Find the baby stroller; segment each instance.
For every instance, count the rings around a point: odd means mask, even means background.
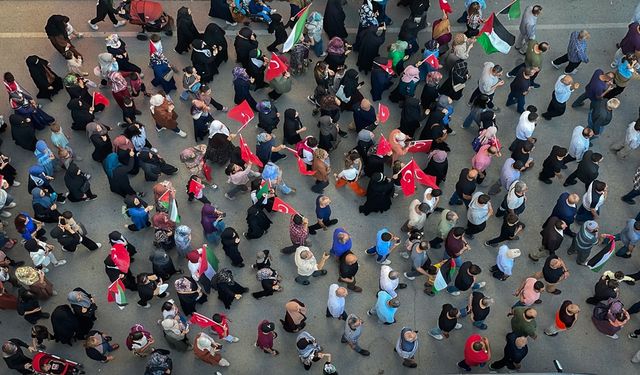
[[[234,10],[247,17],[252,21],[257,22],[264,22],[268,24],[271,22],[270,15],[276,11],[276,10],[269,7],[260,0],[234,0]]]
[[[163,31],[167,36],[173,36],[173,31],[174,19],[164,11],[162,5],[156,1],[138,0],[124,0],[119,6],[117,10],[120,16],[134,25],[141,25],[142,31],[137,35],[137,39],[142,40],[148,40],[146,32],[159,32]]]
[[[32,362],[32,367],[36,374],[41,375],[71,375],[86,374],[83,370],[83,366],[79,363],[64,359],[55,355],[43,352],[39,352],[34,355]]]

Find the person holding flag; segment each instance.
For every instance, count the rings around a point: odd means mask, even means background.
[[[204,190],[205,186],[201,178],[196,175],[191,175],[191,176],[186,186],[188,197],[189,195],[188,201],[191,202],[195,199],[205,204],[210,203],[210,202],[204,194]]]

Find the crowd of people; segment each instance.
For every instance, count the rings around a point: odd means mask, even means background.
[[[79,266],[62,258],[82,247],[91,252],[109,249],[103,263],[110,301],[120,308],[160,308],[157,322],[132,321],[124,344],[133,355],[145,358],[147,375],[173,374],[171,351],[188,352],[216,369],[239,366],[223,357],[225,345],[240,341],[233,331],[233,306],[248,295],[247,280],[236,280],[234,269],[250,266],[261,289],[250,293],[258,306],[293,282],[314,292],[290,296],[279,323],[273,316],[257,322],[255,347],[272,356],[295,350],[305,371],[320,360],[324,374],[337,374],[334,358],[345,354],[325,351],[306,324],[311,317],[303,300],[326,295],[319,281],[332,272],[328,264],[334,259],[338,270],[328,288],[326,318],[342,320],[340,342],[367,358],[375,342],[363,349],[360,342],[365,318],[398,331],[393,349],[405,368],[422,366],[417,354],[420,340],[445,341],[469,319],[474,332],[467,338],[456,366],[465,371],[485,365],[491,370],[524,368],[530,342],[541,332],[550,337],[572,330],[581,313],[590,316],[594,329],[614,340],[640,309],[637,292],[625,291],[626,307],[621,298],[621,285],[640,282],[640,272],[608,271],[608,257],[631,258],[640,239],[640,215],[620,222],[621,230],[601,229],[598,219],[610,196],[608,184],[600,175],[606,149],[626,164],[640,145],[640,118],[626,125],[625,138],[606,146],[599,140],[621,105],[634,106],[630,97],[620,95],[640,77],[640,4],[608,67],[589,65],[589,30],[573,30],[568,34],[566,53],[549,59],[550,45],[535,30],[544,13],[541,4],[523,4],[513,55],[524,54],[524,62],[507,71],[488,56],[471,62],[470,51],[481,43],[491,11],[484,0],[464,0],[465,13],[452,22],[448,3],[425,0],[401,0],[403,19],[398,35],[389,41],[387,1],[364,0],[359,8],[357,35],[348,35],[343,0],[327,0],[323,14],[307,0],[289,0],[290,15],[283,15],[262,0],[211,0],[209,16],[227,22],[226,30],[213,21],[202,31],[193,22],[192,9],[181,7],[174,19],[159,8],[157,19],[135,20],[138,0],[99,0],[89,27],[97,31],[107,16],[115,29],[141,21],[149,45],[147,77],[116,32],[107,36],[103,51],[96,58],[84,55],[73,44],[82,37],[67,15],[51,15],[46,22],[46,35],[67,66],[68,73],[55,72],[47,60],[32,54],[25,61],[37,93],[33,96],[21,83],[29,78],[5,71],[3,78],[12,113],[8,117],[12,141],[33,156],[28,170],[17,171],[7,154],[0,152],[0,216],[6,220],[0,229],[0,309],[3,322],[22,316],[33,328],[22,337],[3,337],[2,356],[9,369],[22,374],[82,374],[82,365],[46,351],[49,340],[75,347],[81,342],[90,361],[110,362],[121,345],[99,323],[96,300],[79,279],[62,306],[46,302],[59,292],[46,275]],[[452,296],[436,316],[422,317],[436,324],[425,334],[395,316],[410,301],[399,292],[417,279],[426,299],[442,293]],[[331,195],[346,185],[361,203],[353,216],[388,215],[386,227],[369,229],[371,238],[354,243],[348,218],[334,217]],[[120,231],[113,222],[103,246],[85,225],[91,218],[74,216],[73,207],[93,201],[106,206],[118,201],[128,221]],[[574,126],[568,146],[534,134],[540,121],[560,121],[572,96],[571,110],[584,111],[586,126]],[[536,176],[544,185],[562,182],[567,191],[542,203],[549,215],[545,222],[524,221],[530,182]],[[560,295],[570,273],[600,271],[593,296],[583,302],[567,296],[558,304],[546,295]],[[490,274],[498,284],[512,277],[523,280],[517,289],[507,318],[490,315],[496,299],[484,291]],[[307,89],[310,106],[280,110],[278,99],[290,93],[297,77],[312,74],[317,87]],[[473,156],[460,171],[448,171],[449,159],[461,157],[454,150],[470,146],[456,141],[452,114],[465,112],[458,131],[473,132]],[[149,128],[195,141],[185,150],[155,148],[146,136]],[[535,79],[541,74],[557,76],[546,110],[527,102],[527,94],[541,86]],[[191,233],[201,230],[180,223],[179,206],[201,203],[201,227],[206,244],[196,242]],[[105,176],[92,176],[81,168],[90,162],[70,139],[72,135],[85,134],[93,148],[91,159],[101,165]],[[266,237],[274,220],[287,220],[290,246],[274,250]],[[258,124],[255,143],[221,121],[223,114],[237,120],[238,114]],[[39,102],[59,102],[65,89],[72,123],[58,122]],[[233,101],[217,97],[213,82],[223,71],[233,75]],[[284,202],[291,193],[315,203],[315,212],[307,217]],[[377,291],[366,310],[354,311],[349,307],[350,294]],[[481,335],[497,319],[510,319],[511,330],[502,337]],[[640,192],[640,166],[621,200],[632,206]],[[390,108],[401,114],[398,126],[388,124],[378,103],[387,95]],[[333,231],[331,247],[324,252],[309,240],[320,231]],[[275,40],[263,49],[251,24],[264,23]],[[286,174],[301,174],[311,182],[309,192],[288,185]],[[16,210],[15,191],[27,188],[33,209]],[[253,255],[240,250],[241,242],[260,238],[265,249]],[[514,105],[519,117],[515,130],[497,120]],[[525,253],[538,271],[528,276],[514,269]],[[139,253],[152,262],[143,273],[133,274],[131,264]],[[279,328],[295,336],[295,348],[277,345]],[[518,245],[519,234],[539,230],[541,242]],[[215,293],[220,303],[211,317],[198,313]],[[134,190],[130,181],[141,172],[152,193]],[[317,130],[303,125],[299,111],[305,110],[317,117]],[[246,211],[246,229],[229,227],[227,214],[242,217]],[[487,251],[482,262],[468,260],[464,253],[483,246]],[[533,157],[538,141],[553,145],[547,158]],[[364,285],[357,276],[364,271],[379,276],[379,285]],[[184,56],[185,68],[165,57],[167,47]],[[276,271],[279,262],[295,263],[296,276]],[[118,112],[119,122],[110,125],[99,119],[102,112]],[[114,195],[98,196],[91,188],[102,180]],[[538,330],[538,314],[554,315],[553,324]],[[502,223],[498,234],[484,231],[494,215]],[[583,85],[574,77],[579,68],[594,72]],[[154,127],[140,122],[147,100]],[[129,242],[127,232],[145,233],[145,243]],[[404,217],[390,217],[391,205],[406,206]],[[273,55],[288,67],[272,76]],[[223,213],[215,200],[233,200],[233,209]],[[502,110],[494,99],[497,91],[509,92]],[[483,68],[476,82],[469,74],[470,63]],[[155,338],[148,326],[159,324],[164,338]],[[228,185],[217,185],[211,176],[226,174]],[[237,25],[232,49],[224,36]],[[175,181],[179,170],[187,168],[189,180]],[[624,329],[624,335],[637,340],[640,330]],[[297,169],[282,166],[286,158],[296,159]],[[492,162],[501,164],[498,176],[489,173]],[[182,165],[172,165],[166,156],[177,154]],[[467,25],[464,33],[453,32],[456,23]],[[192,121],[177,117],[184,106]],[[17,253],[23,246],[29,256],[23,261]],[[349,54],[357,54],[355,66],[348,65]],[[630,361],[640,364],[640,349]],[[429,9],[438,16],[427,23]],[[290,256],[273,260],[274,252]],[[368,75],[371,91],[363,90]]]

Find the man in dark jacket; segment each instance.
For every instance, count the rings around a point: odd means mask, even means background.
[[[515,333],[512,332],[506,335],[506,344],[504,348],[504,353],[503,358],[489,365],[489,370],[498,370],[506,366],[510,370],[518,370],[521,366],[521,361],[528,355],[527,337],[523,336],[519,336]]]
[[[588,127],[592,129],[595,134],[593,138],[597,138],[604,131],[604,127],[610,123],[612,119],[612,114],[613,110],[619,108],[620,102],[617,98],[613,98],[606,101],[604,99],[594,102],[592,102],[588,118]]]
[[[530,259],[537,262],[540,259],[546,257],[551,254],[555,254],[555,251],[561,246],[564,236],[563,231],[567,228],[567,224],[562,220],[556,217],[550,217],[547,221],[545,226],[541,232],[542,238],[542,243],[538,249],[530,251],[529,256]]]
[[[579,194],[564,192],[559,197],[550,215],[542,226],[543,230],[547,226],[548,222],[554,217],[563,221],[567,224],[567,228],[564,233],[574,238],[575,233],[571,231],[570,226],[575,220],[576,215],[580,199]]]
[[[567,177],[563,186],[569,186],[577,183],[576,178],[577,178],[585,184],[585,189],[588,189],[589,184],[597,178],[599,173],[599,166],[603,158],[602,154],[587,150],[584,154],[575,171]]]

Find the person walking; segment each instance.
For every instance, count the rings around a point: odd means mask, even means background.
[[[640,118],[627,125],[627,129],[626,131],[624,140],[614,143],[610,146],[610,150],[614,152],[618,158],[624,160],[630,155],[632,151],[637,149],[640,145]]]
[[[551,294],[558,295],[562,292],[555,287],[559,282],[568,278],[569,272],[563,260],[554,254],[552,254],[546,258],[542,271],[537,272],[532,276],[537,279],[542,279],[546,282],[545,291]]]
[[[400,245],[400,238],[396,236],[389,232],[386,227],[378,231],[376,237],[376,245],[366,250],[367,255],[376,255],[376,262],[382,265],[387,265],[392,263],[388,258],[391,252]]]
[[[545,289],[543,281],[540,281],[533,277],[527,277],[523,282],[519,288],[515,291],[514,295],[518,297],[518,301],[513,306],[513,308],[518,307],[526,306],[530,306],[542,303],[540,296]],[[513,310],[509,315],[513,315]]]
[[[470,289],[474,291],[483,288],[486,284],[486,282],[477,282],[477,277],[482,271],[479,266],[469,261],[466,261],[460,266],[453,285],[447,286],[447,291],[456,297],[462,292],[464,292]]]
[[[390,325],[396,323],[395,315],[397,311],[400,306],[400,302],[397,297],[393,297],[387,292],[381,289],[377,294],[377,300],[375,304],[372,308],[367,311],[367,316],[376,315],[379,321],[386,325]]]
[[[538,18],[542,13],[543,9],[541,5],[532,5],[534,6],[529,6],[524,10],[519,27],[519,33],[514,46],[518,50],[520,54],[524,55],[526,51],[527,43],[532,40],[536,40],[536,29]]]
[[[566,105],[572,93],[580,87],[579,83],[575,82],[571,76],[567,74],[562,74],[556,81],[552,95],[551,101],[549,103],[546,112],[542,114],[543,118],[548,121],[555,117],[560,117],[566,112]]]
[[[546,224],[541,232],[542,236],[542,242],[540,246],[537,250],[531,250],[529,253],[529,258],[536,262],[540,259],[551,254],[555,254],[555,252],[561,245],[564,237],[564,233],[568,226],[566,222],[554,216],[547,220]]]
[[[543,55],[549,48],[549,42],[539,42],[536,40],[530,40],[527,45],[526,50],[526,54],[524,62],[517,66],[507,73],[507,78],[514,78],[522,68],[530,68],[536,71],[531,73],[530,84],[533,88],[540,88],[539,84],[535,83],[535,79],[542,67],[543,59]]]
[[[367,350],[360,347],[358,342],[362,332],[364,321],[354,314],[349,314],[345,320],[345,326],[344,331],[341,338],[341,342],[346,344],[352,349],[361,355],[366,357],[370,355],[370,351]]]
[[[468,237],[468,238],[473,240],[475,235],[483,231],[486,227],[486,223],[490,216],[494,215],[494,211],[490,201],[490,196],[481,192],[475,192],[473,195],[467,211],[467,220],[468,218],[467,226],[465,233]]]
[[[634,198],[640,195],[640,165],[636,170],[633,181],[633,186],[631,191],[621,197],[622,201],[628,204],[633,205],[635,204]]]
[[[578,194],[573,193],[563,192],[559,197],[554,207],[550,216],[547,220],[543,225],[543,229],[547,225],[549,220],[553,217],[555,217],[565,222],[568,228],[574,222],[577,211],[578,204],[580,201]],[[569,229],[564,231],[564,233],[572,237],[576,234]]]
[[[358,293],[362,292],[362,288],[356,285],[356,275],[359,269],[358,260],[357,256],[350,251],[348,251],[339,257],[339,273],[338,282],[346,283],[348,289]]]
[[[604,131],[606,126],[611,123],[613,115],[613,111],[620,107],[620,100],[616,98],[605,100],[603,99],[592,104],[588,116],[588,127],[594,130],[594,139],[600,136]]]
[[[400,273],[393,270],[389,265],[384,265],[380,267],[379,284],[379,289],[384,291],[388,293],[392,298],[396,298],[397,294],[396,289],[405,289],[408,285],[404,283],[400,283]]]
[[[469,373],[473,367],[479,366],[482,367],[491,359],[491,351],[488,339],[487,337],[483,337],[478,334],[473,334],[466,341],[464,349],[464,359],[456,364]]]
[[[586,99],[589,99],[592,103],[603,99],[604,95],[610,91],[613,87],[614,72],[609,72],[605,73],[603,70],[598,68],[594,72],[589,82],[585,87],[585,92],[578,97],[572,104],[574,108],[583,106]]]
[[[510,370],[519,370],[521,367],[521,363],[528,353],[528,341],[526,336],[520,336],[512,332],[506,335],[506,343],[503,352],[503,358],[490,364],[488,368],[496,371],[506,366]]]
[[[458,181],[455,185],[455,189],[449,201],[449,205],[459,205],[463,204],[468,207],[471,200],[473,194],[477,186],[478,171],[472,168],[462,168]]]
[[[515,258],[519,257],[521,253],[520,249],[510,249],[507,245],[503,245],[498,249],[498,254],[496,258],[496,264],[491,267],[490,271],[493,277],[501,281],[505,281],[506,279],[512,275],[513,267],[515,263]]]
[[[505,82],[501,78],[503,71],[503,67],[492,62],[484,62],[480,79],[478,81],[478,86],[472,94],[468,102],[471,105],[477,97],[483,94],[487,96],[488,100],[486,104],[487,108],[491,109],[495,112],[499,112],[501,110],[492,102],[497,89],[503,86]]]
[[[334,283],[329,286],[329,293],[326,312],[326,317],[331,317],[339,319],[346,320],[348,316],[345,310],[345,304],[346,302],[345,298],[348,294],[347,289],[338,285]]]
[[[570,144],[568,150],[568,154],[563,160],[565,165],[570,162],[575,161],[581,162],[584,155],[588,150],[591,145],[590,139],[593,137],[594,133],[592,129],[581,126],[576,126],[573,130]]]
[[[429,335],[435,339],[440,341],[445,338],[449,338],[450,332],[454,330],[458,330],[462,328],[462,324],[457,321],[460,316],[459,310],[452,305],[447,303],[442,306],[442,309],[438,319],[438,325],[429,331]]]
[[[530,337],[535,340],[537,337],[536,329],[537,331],[537,321],[536,323],[537,312],[534,308],[528,307],[515,307],[512,312],[513,316],[511,320],[511,328],[513,333],[520,336]]]
[[[417,364],[415,360],[415,354],[418,349],[418,339],[417,332],[407,327],[403,327],[401,331],[394,350],[403,360],[403,366],[410,368],[416,368]]]
[[[502,217],[512,213],[518,215],[522,214],[524,211],[527,198],[526,195],[528,188],[527,184],[519,180],[511,182],[511,183],[504,198],[497,211],[495,217]]]
[[[98,0],[96,4],[96,17],[88,21],[89,26],[96,32],[99,28],[97,23],[102,22],[108,16],[113,25],[114,28],[118,28],[125,25],[128,21],[122,20],[118,21],[115,15],[116,11],[114,8],[114,4],[113,0]]]
[[[556,312],[555,319],[554,323],[544,330],[545,335],[550,336],[556,336],[560,332],[565,331],[572,328],[577,320],[580,311],[580,307],[576,304],[575,304],[570,300],[565,300],[560,307],[560,309]]]
[[[560,65],[569,62],[565,70],[565,74],[575,74],[579,65],[582,63],[588,63],[589,59],[587,53],[587,43],[590,38],[590,33],[586,30],[579,31],[574,31],[571,33],[567,49],[567,53],[553,60],[551,63],[556,69],[560,69]]]
[[[583,223],[573,239],[571,245],[567,250],[567,254],[570,255],[577,254],[576,261],[578,265],[586,266],[591,253],[592,247],[601,242],[605,235],[599,233],[599,226],[597,222],[593,220],[588,220]]]
[[[570,186],[577,183],[576,178],[585,184],[585,189],[587,189],[592,182],[596,180],[599,174],[599,168],[603,158],[602,154],[587,150],[584,154],[575,171],[566,178],[563,186]]]
[[[487,297],[481,292],[477,291],[473,291],[469,296],[468,303],[466,307],[460,310],[461,317],[470,316],[473,326],[482,330],[486,330],[488,327],[485,322],[490,312],[490,306],[496,302],[493,298]]]
[[[510,83],[510,91],[507,97],[506,105],[507,107],[517,103],[517,112],[521,114],[525,111],[525,97],[530,91],[532,85],[531,83],[532,77],[538,73],[537,68],[522,67],[512,76],[516,78]],[[509,78],[509,73],[506,74]]]
[[[497,247],[501,242],[507,241],[518,240],[519,238],[518,234],[525,229],[525,224],[520,222],[519,217],[514,213],[510,212],[504,217],[499,236],[495,238],[485,241],[484,245],[487,246]]]
[[[428,269],[431,264],[431,260],[428,256],[427,251],[430,247],[428,241],[416,241],[411,247],[411,252],[410,256],[411,262],[411,271],[403,273],[406,279],[413,280],[418,276],[423,275],[428,277]]]
[[[297,269],[298,276],[296,276],[295,281],[300,284],[305,285],[310,285],[309,276],[317,277],[326,275],[327,271],[324,268],[326,261],[330,256],[327,252],[323,253],[321,260],[318,262],[309,248],[305,246],[301,246],[296,249],[295,256],[295,262]]]

